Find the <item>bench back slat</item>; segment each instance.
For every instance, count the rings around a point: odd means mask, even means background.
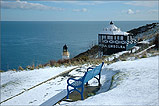
[[[88,82],[89,80],[93,78],[100,73],[101,69],[102,69],[103,63],[101,64],[98,66],[97,66],[93,69],[85,73],[84,83]]]
[[[93,74],[94,70],[93,72],[94,69],[91,70],[87,72],[86,73],[85,80],[84,78],[84,83],[88,82],[89,80],[93,78]]]

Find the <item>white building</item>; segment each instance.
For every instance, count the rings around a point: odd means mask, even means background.
[[[131,47],[135,45],[133,37],[133,35],[129,33],[121,31],[120,28],[118,28],[114,25],[112,21],[111,21],[109,26],[103,29],[103,31],[98,34],[98,38],[99,52],[99,56],[106,55],[111,55],[111,54],[126,50],[131,48]]]

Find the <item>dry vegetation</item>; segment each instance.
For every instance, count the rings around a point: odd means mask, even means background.
[[[82,53],[78,55],[71,59],[65,60],[60,60],[56,61],[54,60],[50,60],[48,63],[44,64],[40,64],[36,66],[33,64],[34,65],[29,65],[25,68],[21,66],[19,66],[17,70],[15,69],[11,69],[14,71],[32,70],[37,69],[43,68],[47,66],[52,67],[58,67],[62,66],[62,65],[67,67],[68,66],[76,66],[86,64],[91,64],[96,65],[102,63],[100,62],[105,62],[106,64],[110,64],[119,61],[126,61],[128,58],[133,57],[136,59],[145,58],[152,56],[159,55],[159,33],[157,32],[154,33],[156,34],[152,34],[144,36],[138,39],[139,40],[141,41],[145,39],[152,38],[154,37],[154,40],[149,43],[151,44],[139,44],[135,45],[140,47],[140,49],[133,53],[125,53],[121,55],[117,58],[115,58],[111,61],[110,62],[107,58],[111,57],[114,55],[104,56],[101,58],[96,58],[98,54],[98,45],[93,46],[93,47],[85,52]],[[144,29],[149,30],[151,25],[146,26],[148,27],[139,27],[139,29],[137,29],[135,29],[130,31],[128,31],[132,33],[134,31],[134,34],[141,33],[143,33],[138,30],[141,29],[146,28]],[[140,52],[144,50],[155,43],[155,47],[152,48],[146,51],[139,55],[135,55],[135,54]],[[153,23],[152,26],[153,27],[157,26]],[[0,72],[3,72],[1,69]]]

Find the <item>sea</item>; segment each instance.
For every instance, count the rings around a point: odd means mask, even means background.
[[[72,58],[80,53],[81,53],[87,50],[97,43],[97,37],[98,33],[102,31],[103,29],[104,28],[108,26],[110,22],[108,21],[2,21],[0,22],[1,42],[1,61],[0,70],[6,71],[12,69],[16,69],[20,66],[25,67],[29,65],[33,65],[44,64],[50,61],[50,60],[54,60],[56,61],[62,58],[62,50],[64,45],[66,44],[70,53],[70,58]],[[155,22],[156,21],[114,21],[114,24],[118,27],[123,31],[128,31],[134,28]]]

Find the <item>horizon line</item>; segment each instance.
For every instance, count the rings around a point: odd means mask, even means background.
[[[91,20],[94,21],[159,21],[159,20]],[[46,21],[47,22],[48,21],[49,22],[54,20],[50,20],[49,21],[47,20],[18,20],[21,21],[38,21],[36,22],[42,21]],[[16,20],[0,20],[1,22],[4,21],[18,21]],[[77,21],[78,22],[79,21],[80,23],[81,20],[67,20],[68,22],[71,21]],[[65,20],[55,20],[56,21],[61,21],[61,22]],[[92,22],[90,20],[82,20],[83,21],[89,21]]]

